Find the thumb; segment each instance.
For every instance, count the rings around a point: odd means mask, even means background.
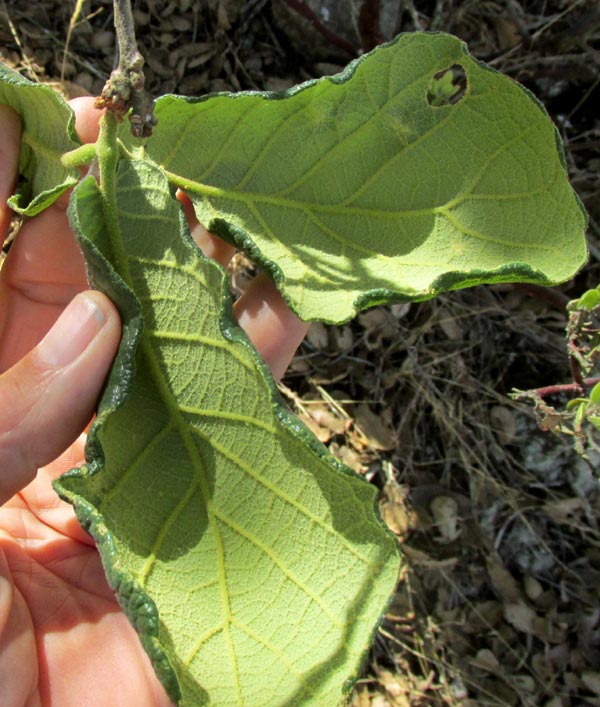
[[[0,505],[19,491],[33,479],[39,467],[49,463],[60,454],[76,439],[92,416],[96,401],[117,349],[121,333],[119,316],[114,306],[106,296],[98,292],[90,291],[76,295],[41,342],[28,354],[0,377]]]

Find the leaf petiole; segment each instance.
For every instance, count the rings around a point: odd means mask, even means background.
[[[96,155],[96,146],[93,142],[88,144],[85,144],[63,154],[60,158],[61,165],[67,168],[73,168],[87,166],[92,162]]]

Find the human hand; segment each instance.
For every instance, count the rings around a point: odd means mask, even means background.
[[[166,707],[171,704],[153,671],[147,657],[107,583],[93,540],[80,528],[71,506],[57,499],[50,482],[66,470],[83,462],[86,427],[122,334],[118,314],[108,298],[87,288],[83,259],[66,218],[66,197],[24,224],[0,273],[0,505],[0,615],[0,706],[5,707],[32,707],[51,705],[62,707]],[[259,276],[235,305],[236,317],[277,377],[283,373],[307,328],[290,312],[268,278]],[[14,187],[17,175],[20,125],[15,113],[0,105],[0,241],[5,239],[10,217],[5,202]],[[194,238],[207,255],[226,265],[234,248],[211,236],[197,223],[188,200],[182,199]],[[91,98],[73,101],[80,138],[89,143],[97,138],[99,113],[93,109]]]

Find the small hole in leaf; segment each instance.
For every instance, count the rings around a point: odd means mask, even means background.
[[[467,87],[467,78],[465,70],[461,65],[455,64],[447,69],[437,73],[433,76],[428,87],[427,100],[432,107],[440,107],[457,104],[465,95]]]

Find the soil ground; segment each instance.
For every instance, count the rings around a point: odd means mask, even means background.
[[[473,54],[528,86],[547,107],[563,138],[572,182],[590,213],[590,263],[574,281],[552,291],[512,286],[480,287],[417,304],[375,308],[342,328],[314,324],[280,389],[291,405],[333,453],[380,488],[383,516],[401,541],[405,558],[395,599],[381,627],[353,696],[353,707],[408,707],[509,705],[567,707],[600,705],[600,542],[596,444],[592,432],[585,441],[585,457],[574,452],[573,437],[540,430],[530,406],[509,399],[512,388],[525,389],[571,381],[564,331],[567,321],[565,303],[600,281],[600,115],[600,7],[592,0],[380,1],[342,0],[138,0],[135,12],[148,65],[147,79],[152,92],[193,94],[226,89],[280,89],[314,76],[335,72],[349,59],[399,31],[436,30],[451,32],[466,40]],[[77,12],[75,0],[0,0],[0,56],[34,79],[60,83],[67,94],[98,93],[115,59],[111,2],[85,0]],[[242,288],[253,267],[239,258],[233,273],[234,286]],[[554,396],[547,400],[561,412],[567,399]]]

